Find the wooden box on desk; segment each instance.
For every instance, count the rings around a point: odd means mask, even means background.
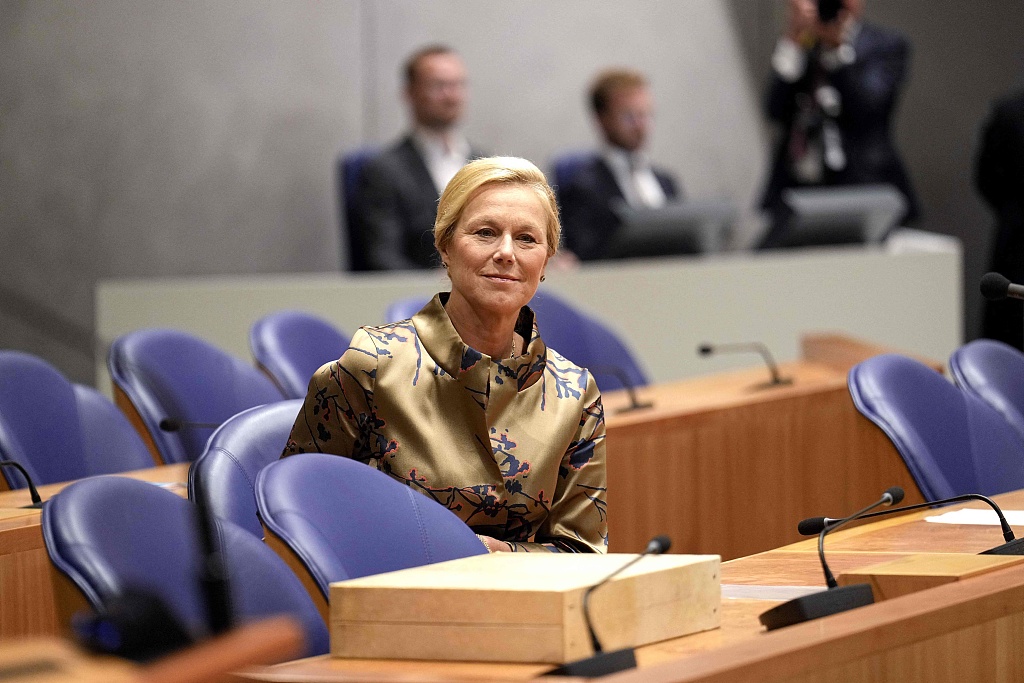
[[[337,657],[563,663],[591,655],[592,649],[580,607],[584,591],[632,559],[633,555],[550,554],[546,553],[494,553],[335,583],[330,588],[331,654]],[[591,594],[589,614],[605,650],[642,645],[717,627],[720,619],[720,561],[717,555],[664,555],[646,557]]]

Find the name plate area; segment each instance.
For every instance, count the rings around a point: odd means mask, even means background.
[[[582,593],[636,556],[628,554],[493,553],[335,583],[330,586],[330,620],[331,654],[336,657],[553,663],[560,664],[593,654],[582,611]],[[636,647],[720,626],[720,558],[716,555],[662,555],[646,557],[591,594],[590,609],[592,624],[605,650]]]
[[[837,578],[838,584],[843,586],[858,583],[871,584],[876,601],[886,600],[945,584],[959,581],[1024,562],[1024,557],[1014,556],[931,553],[914,555],[845,572]]]

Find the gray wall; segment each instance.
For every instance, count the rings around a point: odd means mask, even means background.
[[[467,0],[292,0],[195,0],[187,2],[4,0],[0,4],[0,345],[41,353],[78,381],[92,380],[93,285],[98,279],[171,275],[334,271],[340,263],[332,164],[338,150],[392,139],[404,126],[398,68],[408,51],[428,41],[447,41],[462,51],[471,71],[470,138],[492,152],[521,154],[544,165],[557,151],[590,145],[594,138],[581,91],[600,66],[628,63],[651,75],[659,111],[652,155],[680,175],[690,197],[722,197],[750,207],[761,180],[770,138],[758,111],[762,77],[783,5],[776,0],[592,1],[489,3]],[[1021,77],[1021,43],[1015,34],[1024,21],[1024,4],[910,0],[900,3],[875,1],[868,13],[903,29],[916,43],[913,77],[900,115],[899,137],[925,203],[925,227],[965,237],[968,289],[984,260],[989,220],[966,182],[975,131],[989,99]],[[976,297],[968,297],[968,336],[975,325]],[[757,225],[749,218],[737,241],[750,240]]]

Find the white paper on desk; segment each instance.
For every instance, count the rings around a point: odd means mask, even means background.
[[[771,586],[736,584],[721,584],[721,594],[723,599],[744,599],[765,600],[784,601],[827,590],[823,587],[813,586]]]
[[[998,518],[994,511],[990,509],[960,509],[924,518],[927,522],[951,524],[998,526],[1000,525]],[[1024,526],[1024,510],[1003,510],[1004,515],[1008,523],[1012,526]]]

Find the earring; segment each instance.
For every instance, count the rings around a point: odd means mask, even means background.
[[[442,261],[442,267],[447,270],[449,267],[448,263]]]
[[[546,275],[541,274],[543,275],[540,278],[540,282],[544,282],[546,279]]]

